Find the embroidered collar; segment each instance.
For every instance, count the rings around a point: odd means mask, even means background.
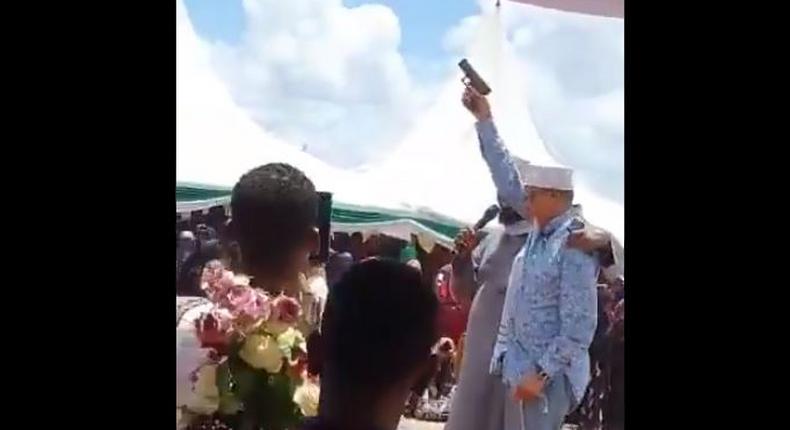
[[[549,236],[555,232],[559,227],[567,223],[574,216],[574,212],[573,207],[562,214],[554,218],[547,223],[544,227],[540,229],[540,236]]]

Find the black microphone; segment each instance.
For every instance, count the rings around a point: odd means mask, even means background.
[[[499,206],[495,205],[492,205],[488,208],[487,208],[482,217],[474,224],[473,229],[475,231],[481,230],[483,228],[499,214],[500,210]]]
[[[475,235],[499,214],[500,210],[499,206],[495,205],[492,205],[488,208],[487,208],[482,217],[474,224],[472,228]],[[458,252],[454,249],[451,253],[455,254]]]

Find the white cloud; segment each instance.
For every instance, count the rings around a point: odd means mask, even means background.
[[[446,33],[442,43],[443,48],[448,52],[459,53],[465,51],[470,43],[473,39],[479,27],[481,20],[481,16],[477,15],[463,18],[460,23],[453,27]]]
[[[399,49],[401,31],[398,19],[390,8],[380,5],[365,5],[353,8],[344,7],[341,0],[243,0],[247,28],[239,45],[230,46],[219,43],[213,46],[212,55],[215,68],[228,84],[236,100],[262,126],[296,144],[308,146],[308,151],[329,162],[345,166],[357,165],[377,152],[395,143],[409,127],[427,93],[414,85]]]

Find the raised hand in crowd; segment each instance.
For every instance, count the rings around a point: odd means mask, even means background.
[[[470,228],[463,228],[455,238],[455,253],[458,258],[468,258],[471,254],[472,250],[478,245],[479,239],[476,233]]]

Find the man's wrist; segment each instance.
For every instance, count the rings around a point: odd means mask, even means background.
[[[491,115],[489,114],[488,116],[482,117],[477,117],[476,115],[477,123],[479,124],[484,123],[488,123],[493,122],[493,119]]]

